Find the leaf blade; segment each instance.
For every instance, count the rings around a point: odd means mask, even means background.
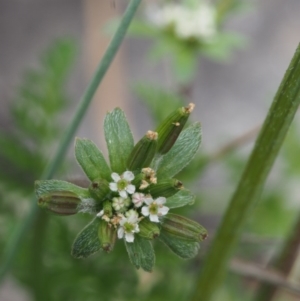
[[[174,195],[168,198],[167,197],[166,203],[165,205],[170,208],[177,208],[182,207],[186,205],[191,205],[194,203],[195,199],[195,195],[193,195],[190,191],[186,189],[182,189]]]

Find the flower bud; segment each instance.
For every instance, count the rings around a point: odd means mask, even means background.
[[[107,223],[105,220],[101,220],[100,223],[98,230],[98,236],[100,241],[101,247],[104,251],[108,253],[112,251],[116,240],[116,230],[112,225]]]
[[[139,228],[140,230],[138,234],[140,236],[147,239],[153,239],[159,236],[160,232],[160,230],[157,224],[152,222],[147,218],[145,218],[139,222]]]
[[[195,221],[191,220],[179,215],[173,214],[169,214],[164,217],[162,226],[161,227],[161,231],[167,232],[167,233],[179,238],[182,239],[199,242],[202,241],[207,238],[207,230]]]
[[[127,166],[129,170],[134,170],[145,167],[149,166],[154,157],[155,154],[157,149],[157,133],[152,131],[148,131],[144,137],[137,143],[130,154],[127,162]]]
[[[40,196],[38,200],[38,205],[42,208],[59,215],[72,215],[77,213],[78,211],[78,206],[81,202],[80,198],[78,198],[76,194],[71,192],[63,191],[56,191],[58,192],[53,192],[45,194]]]
[[[153,198],[156,198],[162,196],[166,198],[173,196],[175,194],[182,189],[183,189],[183,184],[179,180],[173,179],[167,179],[169,180],[160,181],[159,183],[150,185],[149,190],[150,193]]]
[[[91,195],[95,200],[102,201],[105,197],[110,191],[109,186],[109,182],[104,179],[99,179],[92,182],[89,187],[89,191]]]
[[[178,109],[169,115],[160,125],[157,129],[158,137],[158,144],[157,151],[162,154],[164,154],[168,152],[174,144],[188,119],[189,115],[193,110],[195,105],[191,103],[186,107],[182,107]]]

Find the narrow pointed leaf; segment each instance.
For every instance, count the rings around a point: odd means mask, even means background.
[[[124,242],[131,262],[137,269],[141,268],[147,272],[151,272],[153,268],[155,261],[155,254],[153,248],[153,247],[150,241],[137,235],[136,234],[135,239],[133,243]]]
[[[192,205],[194,202],[195,200],[195,196],[188,190],[185,189],[181,190],[174,195],[168,198],[165,205],[170,208],[176,208],[181,207],[187,205]]]
[[[121,109],[117,108],[111,112],[106,115],[104,123],[104,127],[105,137],[109,154],[111,168],[113,172],[121,173],[126,170],[126,166],[127,160],[134,146],[134,142],[133,137],[124,113]]]
[[[182,132],[174,145],[168,153],[159,159],[159,164],[157,174],[158,179],[169,178],[174,176],[180,172],[184,167],[188,165],[195,155],[200,145],[201,141],[201,127],[200,123],[195,123],[187,128]]]
[[[71,192],[75,194],[80,198],[83,199],[87,199],[91,198],[90,194],[88,190],[88,189],[83,188],[68,182],[59,180],[41,180],[35,182],[35,187],[36,195],[39,197],[45,194],[56,192],[60,191]]]
[[[200,248],[200,246],[198,242],[193,242],[181,239],[178,238],[172,235],[168,234],[163,231],[161,231],[160,236],[157,238],[160,240],[164,243],[178,256],[183,259],[190,259],[196,256],[197,255]]]
[[[92,222],[85,227],[76,237],[72,247],[71,255],[76,258],[85,258],[97,252],[101,249],[101,244],[98,235],[98,231],[101,220],[102,219],[96,218],[92,221]]]
[[[75,147],[75,155],[77,160],[79,164],[82,168],[87,176],[91,181],[101,178],[108,180],[111,180],[110,175],[111,175],[111,171],[102,153],[98,148],[91,140],[87,139],[82,139],[76,138]]]

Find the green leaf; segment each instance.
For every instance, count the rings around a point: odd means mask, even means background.
[[[125,241],[125,245],[131,262],[137,269],[141,268],[146,271],[151,272],[153,268],[155,261],[155,254],[153,248],[153,247],[150,241],[137,235],[136,235],[133,243],[129,243]]]
[[[86,199],[91,198],[90,194],[88,190],[88,189],[83,188],[68,182],[59,180],[41,180],[35,182],[35,187],[36,195],[39,197],[45,194],[53,192],[64,191],[71,192],[75,194],[82,199]]]
[[[193,242],[186,240],[180,239],[170,234],[166,233],[163,231],[161,231],[160,236],[157,238],[160,240],[164,243],[178,256],[183,259],[190,259],[196,256],[197,255],[200,248],[200,246],[198,242]]]
[[[126,166],[127,160],[134,146],[134,142],[133,137],[124,113],[120,108],[116,108],[111,112],[106,115],[104,122],[104,127],[105,137],[109,154],[111,168],[113,172],[121,173],[126,170]]]
[[[102,153],[98,148],[92,141],[88,139],[84,139],[76,138],[75,147],[75,155],[78,162],[82,168],[89,179],[93,181],[100,178],[105,179],[109,181],[111,178],[111,171]]]
[[[201,139],[201,127],[200,123],[195,123],[187,128],[182,132],[174,145],[168,153],[159,159],[159,164],[157,174],[157,176],[160,180],[164,178],[170,178],[174,176],[178,173],[187,165],[188,165],[195,155],[200,145]]]
[[[72,247],[71,255],[76,258],[85,258],[97,252],[101,249],[101,246],[100,241],[98,235],[98,231],[101,220],[101,219],[96,217],[93,221],[86,226],[76,237]]]
[[[195,195],[194,195],[188,190],[184,189],[182,190],[181,190],[174,195],[168,198],[165,205],[170,208],[176,208],[181,207],[187,205],[191,205],[194,203],[195,199]]]

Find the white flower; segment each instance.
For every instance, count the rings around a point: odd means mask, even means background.
[[[143,206],[141,211],[144,216],[149,216],[150,221],[155,222],[159,222],[159,217],[168,213],[169,209],[168,207],[162,205],[166,202],[166,198],[162,197],[160,197],[155,200],[154,200],[151,198],[145,198],[144,201],[148,206]]]
[[[104,213],[104,210],[102,210],[98,213],[97,214],[96,216],[98,217],[102,217]]]
[[[112,200],[112,207],[117,211],[121,210],[124,206],[125,204],[124,199],[121,197],[114,197]]]
[[[111,176],[114,181],[114,182],[109,183],[109,188],[110,186],[111,191],[118,191],[120,196],[125,199],[126,198],[128,197],[128,194],[133,194],[135,191],[135,186],[131,184],[131,182],[134,178],[134,174],[130,171],[125,171],[121,176],[116,173],[112,173]]]
[[[122,216],[120,221],[119,224],[120,226],[117,233],[118,234],[118,238],[123,238],[125,235],[125,240],[128,242],[133,242],[134,240],[134,233],[136,233],[140,231],[139,229],[138,222],[138,214],[137,212],[133,210],[128,210],[130,211],[126,212],[126,217],[124,216]]]
[[[214,8],[205,1],[201,2],[195,7],[190,7],[185,5],[179,4],[170,4],[166,5],[159,10],[157,10],[152,18],[153,22],[158,26],[162,28],[173,28],[174,32],[179,38],[184,39],[189,39],[191,38],[208,40],[212,38],[216,34],[217,30],[216,19],[216,13]]]
[[[142,193],[134,193],[132,196],[132,201],[135,207],[137,207],[137,208],[142,206],[145,198],[145,195]]]

